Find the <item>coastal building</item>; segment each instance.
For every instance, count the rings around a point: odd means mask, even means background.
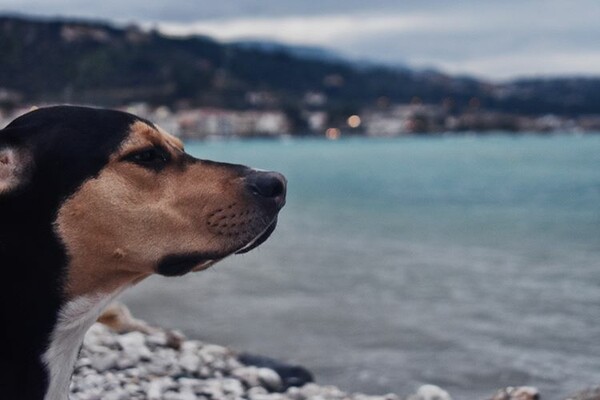
[[[164,105],[154,108],[145,103],[134,103],[122,109],[152,121],[167,131],[177,136],[184,138],[200,139],[210,137],[275,136],[290,133],[290,127],[287,116],[280,110],[236,110],[217,108],[195,108],[173,111]]]
[[[368,136],[395,136],[414,133],[443,131],[445,127],[446,114],[442,106],[427,104],[407,104],[393,106],[382,109],[376,109],[367,111],[361,116],[363,121],[364,128]]]
[[[177,113],[177,120],[180,136],[187,138],[202,138],[214,136],[232,137],[245,136],[275,136],[289,133],[289,123],[285,114],[281,111],[260,111],[256,110],[244,111],[230,110],[215,108],[201,108],[197,109],[188,110]]]

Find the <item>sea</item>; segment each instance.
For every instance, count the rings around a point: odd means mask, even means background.
[[[204,272],[179,278],[152,277],[122,296],[135,315],[159,326],[175,328],[194,338],[302,365],[313,371],[319,384],[334,384],[347,391],[381,394],[392,392],[405,396],[427,383],[441,386],[456,399],[485,399],[504,386],[527,385],[538,387],[544,399],[557,400],[589,386],[600,385],[600,135],[475,135],[375,138],[243,140],[188,142],[187,151],[199,158],[239,163],[284,173],[289,180],[288,203],[281,213],[277,230],[265,244],[246,255],[232,257]]]

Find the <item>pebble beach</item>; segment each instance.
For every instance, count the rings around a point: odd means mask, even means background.
[[[240,353],[225,347],[196,340],[187,339],[180,332],[148,327],[143,323],[138,325],[144,329],[118,333],[102,323],[95,323],[86,335],[73,376],[70,388],[70,400],[303,400],[452,400],[451,394],[434,385],[422,385],[414,393],[403,396],[392,394],[376,396],[359,393],[348,393],[337,387],[315,384],[311,372],[300,366],[290,365],[264,357]],[[542,398],[537,389],[532,387],[508,387],[490,395],[488,400],[537,400]],[[600,389],[587,389],[568,398],[574,400],[600,400]]]

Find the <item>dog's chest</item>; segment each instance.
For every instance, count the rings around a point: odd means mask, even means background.
[[[53,330],[47,351],[43,354],[42,359],[47,368],[49,385],[44,400],[66,400],[68,396],[68,391],[70,380],[80,347],[86,332],[97,319],[102,311],[118,294],[118,293],[92,295],[79,297],[65,304],[60,311],[57,323]]]

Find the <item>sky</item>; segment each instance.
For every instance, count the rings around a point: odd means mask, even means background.
[[[600,76],[600,0],[337,0],[107,0],[92,2],[76,0],[0,0],[0,12],[13,12],[41,16],[62,16],[100,19],[124,23],[138,23],[174,35],[205,34],[222,41],[254,39],[276,41],[284,43],[325,47],[351,58],[419,68],[432,68],[453,74],[466,74],[497,81],[521,77],[571,75]]]

